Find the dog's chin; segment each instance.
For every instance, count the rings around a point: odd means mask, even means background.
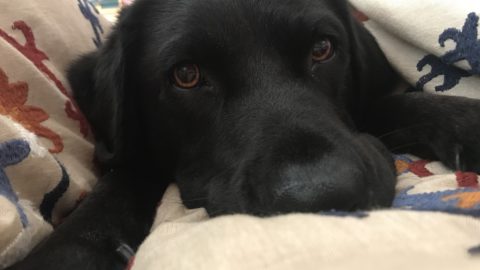
[[[360,202],[352,203],[338,202],[342,200],[348,201],[350,198],[336,198],[330,201],[325,199],[322,203],[313,204],[307,201],[304,204],[294,201],[279,205],[275,204],[275,198],[271,203],[265,202],[259,202],[257,198],[245,197],[240,198],[237,194],[246,194],[249,192],[230,190],[232,191],[224,190],[225,194],[234,194],[236,195],[224,196],[219,195],[208,198],[204,201],[189,200],[187,196],[184,203],[188,209],[197,208],[201,207],[205,208],[210,217],[215,217],[224,215],[239,214],[244,214],[262,217],[266,217],[294,213],[318,213],[341,212],[351,212],[381,209],[391,207],[394,195],[394,191],[390,188],[383,188],[376,187],[374,188],[368,188],[362,192],[355,194],[355,197],[366,198]],[[271,193],[265,197],[274,198]],[[337,204],[341,206],[338,207],[334,206]],[[306,195],[307,199],[310,195]],[[348,208],[343,206],[348,205]]]
[[[385,146],[372,136],[362,134],[355,135],[350,146],[354,151],[345,151],[343,147],[337,151],[333,151],[319,159],[306,162],[275,163],[265,154],[266,160],[256,159],[252,164],[233,170],[230,175],[223,175],[213,178],[205,177],[204,181],[187,181],[195,177],[184,175],[180,178],[185,180],[178,182],[184,203],[188,208],[205,207],[210,216],[241,213],[262,216],[267,216],[290,213],[313,213],[334,211],[347,212],[391,207],[394,196],[396,177],[392,156]],[[212,173],[203,172],[207,175],[212,175]]]
[[[250,202],[245,201],[245,204],[248,204],[248,207],[239,207],[240,202],[225,203],[220,205],[213,202],[207,203],[206,210],[210,217],[233,214],[247,214],[261,217],[265,217],[295,213],[318,213],[341,212],[351,212],[381,209],[391,207],[392,201],[385,201],[383,198],[385,194],[380,196],[370,189],[367,193],[358,195],[371,198],[359,204],[354,204],[348,209],[341,207],[339,208],[330,206],[332,205],[328,202],[324,205],[309,206],[300,208],[276,208],[270,205],[255,204]]]
[[[309,208],[287,209],[282,208],[278,209],[268,206],[251,204],[248,208],[241,209],[236,207],[237,202],[229,206],[223,205],[217,205],[214,203],[208,203],[205,208],[210,217],[215,217],[224,215],[239,214],[244,214],[256,216],[261,217],[268,217],[287,214],[298,213],[309,214],[339,212],[351,212],[371,210],[390,207],[392,203],[376,204],[368,201],[361,205],[354,205],[349,209],[340,209],[327,205],[323,208],[321,205],[314,208],[307,207]],[[368,196],[368,193],[363,195]]]

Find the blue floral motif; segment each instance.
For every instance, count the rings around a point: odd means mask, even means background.
[[[416,85],[416,90],[422,90],[426,84],[435,78],[444,75],[444,84],[435,87],[435,90],[441,92],[449,90],[455,87],[459,83],[462,78],[480,74],[480,39],[478,39],[478,33],[479,17],[474,13],[470,13],[467,18],[465,24],[461,30],[453,28],[446,29],[439,37],[438,43],[444,48],[446,40],[453,40],[456,44],[455,49],[449,51],[440,57],[430,54],[421,59],[417,65],[418,71],[422,71],[428,64],[431,68],[431,71],[420,78]],[[453,65],[465,59],[470,66],[470,70],[463,70]]]
[[[407,210],[430,211],[436,211],[467,215],[480,217],[480,203],[468,208],[459,207],[459,203],[458,199],[449,199],[459,195],[466,194],[480,191],[478,189],[466,188],[438,192],[415,194],[409,195],[410,188],[397,195],[393,203],[393,207]]]
[[[100,13],[98,11],[92,3],[87,0],[76,0],[78,1],[78,5],[83,16],[90,22],[94,32],[95,36],[96,37],[92,39],[96,47],[99,48],[102,44],[101,36],[104,32],[103,28],[97,15]]]
[[[0,144],[0,196],[7,198],[10,202],[16,206],[21,221],[24,228],[28,226],[28,220],[26,215],[22,207],[19,203],[19,200],[17,195],[13,189],[7,176],[5,172],[5,168],[19,163],[25,159],[29,155],[30,151],[30,146],[26,141],[22,140],[12,140]]]
[[[65,168],[61,163],[57,161],[61,169],[62,173],[62,177],[60,181],[56,187],[48,193],[44,195],[44,197],[40,205],[39,209],[41,214],[45,220],[51,223],[52,221],[52,215],[54,207],[67,190],[70,184],[70,178]]]

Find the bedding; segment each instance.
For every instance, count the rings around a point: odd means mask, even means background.
[[[330,213],[317,215],[295,214],[270,218],[259,218],[239,215],[222,217],[209,220],[203,209],[188,210],[183,207],[176,187],[172,186],[165,196],[158,212],[156,223],[151,234],[142,245],[131,265],[134,270],[173,269],[179,270],[188,269],[342,269],[446,269],[478,269],[480,262],[477,252],[480,241],[480,220],[467,216],[454,215],[437,212],[423,212],[399,210],[387,210],[351,215],[345,215],[341,213]]]
[[[480,264],[480,200],[479,177],[472,173],[450,171],[437,162],[422,160],[409,155],[395,156],[399,182],[393,210],[349,214],[336,212],[307,215],[292,215],[265,219],[243,216],[228,216],[210,220],[203,209],[184,209],[175,186],[171,187],[162,200],[151,235],[142,246],[131,264],[132,269],[242,269],[249,268],[281,269],[302,268],[355,269],[378,267],[435,267],[439,269],[477,269]],[[67,64],[77,57],[100,46],[110,27],[87,0],[45,1],[18,0],[0,2],[0,166],[0,270],[22,258],[57,225],[88,193],[96,182],[91,131],[70,96],[70,89],[64,75]],[[357,15],[374,34],[391,62],[413,88],[444,95],[460,95],[480,99],[478,18],[480,14],[480,3],[467,0],[403,1],[351,0]]]
[[[45,0],[41,1],[20,0],[16,1],[0,1],[0,199],[0,269],[22,258],[40,241],[51,232],[91,189],[97,180],[93,162],[93,148],[91,132],[87,123],[71,98],[69,85],[65,77],[65,69],[73,59],[100,46],[103,34],[107,32],[109,25],[105,21],[86,0],[73,0],[63,1]]]

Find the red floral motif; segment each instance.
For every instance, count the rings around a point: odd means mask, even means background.
[[[429,171],[426,167],[427,164],[431,162],[429,161],[423,160],[419,160],[414,162],[409,165],[409,170],[413,173],[419,177],[423,178],[426,177],[433,176],[433,173]]]
[[[75,204],[75,208],[79,206],[78,205],[84,201],[89,194],[87,191],[82,191],[78,197]]]
[[[479,185],[478,176],[476,173],[462,172],[456,172],[456,176],[458,184],[459,187],[464,188],[479,188]]]
[[[1,29],[0,30],[0,37],[4,39],[34,64],[46,77],[52,81],[59,90],[67,99],[65,106],[65,110],[68,117],[80,123],[80,132],[86,137],[89,131],[89,127],[85,118],[76,105],[72,100],[65,87],[62,83],[48,67],[42,62],[50,59],[47,55],[36,47],[35,38],[31,29],[24,21],[15,21],[12,27],[13,30],[20,30],[23,34],[26,40],[26,44],[22,45],[16,40]]]
[[[369,19],[369,17],[362,12],[358,10],[353,8],[352,13],[353,17],[358,21],[362,23],[368,21]]]
[[[62,151],[64,147],[62,139],[58,134],[46,127],[40,124],[45,121],[50,117],[47,113],[40,108],[32,106],[25,105],[28,97],[28,84],[24,82],[9,83],[8,78],[4,71],[0,68],[0,114],[9,116],[28,130],[40,137],[48,138],[53,143],[54,147],[48,150],[52,153],[58,153]]]
[[[126,270],[131,270],[133,268],[135,259],[135,256],[132,256],[129,261],[127,265]]]

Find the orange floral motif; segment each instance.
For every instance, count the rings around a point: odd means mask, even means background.
[[[478,205],[480,205],[480,191],[478,192],[466,192],[452,195],[444,197],[443,200],[444,201],[458,200],[458,207],[462,208],[463,209],[470,209]]]
[[[399,175],[407,171],[408,171],[410,164],[407,162],[403,160],[395,160],[395,164],[396,170]]]
[[[89,130],[89,126],[84,116],[80,111],[78,107],[72,99],[65,86],[49,68],[45,65],[44,61],[50,60],[44,52],[37,48],[37,46],[34,35],[31,28],[23,21],[15,21],[12,26],[12,30],[19,30],[25,38],[25,44],[21,44],[11,36],[1,29],[0,30],[0,38],[2,38],[16,49],[35,65],[35,67],[45,75],[49,79],[53,82],[58,89],[67,99],[64,109],[68,117],[80,123],[80,131],[84,137],[87,137]]]
[[[24,82],[9,83],[8,78],[4,71],[0,68],[0,114],[9,116],[28,130],[41,137],[49,139],[53,144],[53,148],[48,150],[52,153],[58,153],[62,151],[64,147],[62,139],[58,134],[46,127],[41,125],[41,123],[47,120],[49,116],[45,111],[37,107],[26,105],[28,94],[28,84]]]

